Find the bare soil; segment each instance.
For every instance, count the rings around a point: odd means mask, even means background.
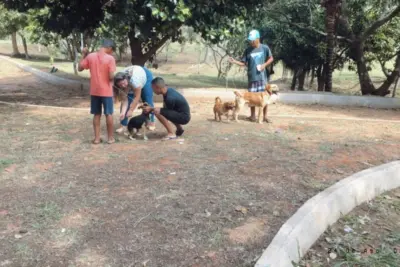
[[[212,103],[193,99],[190,103],[193,111],[193,119],[186,129],[184,141],[161,142],[160,137],[165,133],[159,124],[147,143],[141,140],[131,141],[121,136],[114,145],[94,145],[90,143],[92,136],[91,116],[85,111],[0,105],[0,139],[0,261],[0,266],[142,266],[155,267],[196,266],[241,267],[252,266],[282,225],[307,199],[341,179],[355,172],[400,158],[400,133],[400,112],[368,109],[345,109],[316,106],[290,106],[278,104],[269,107],[273,124],[213,122]],[[40,81],[9,64],[0,61],[0,100],[60,106],[88,107],[87,93],[68,88],[58,88]],[[355,121],[351,118],[380,118],[388,121]],[[277,115],[300,115],[304,118],[284,118]],[[321,119],[305,118],[313,115]]]

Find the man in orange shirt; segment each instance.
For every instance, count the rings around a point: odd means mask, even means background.
[[[95,137],[92,144],[98,144],[101,142],[100,135],[100,123],[102,112],[102,107],[103,107],[106,118],[108,137],[108,144],[116,143],[113,134],[113,95],[112,82],[114,78],[114,73],[116,70],[116,65],[115,60],[112,54],[116,44],[111,40],[104,40],[102,47],[98,52],[88,54],[87,47],[82,50],[83,59],[80,62],[78,70],[82,71],[89,68],[91,77],[90,82],[91,108],[91,112],[94,116],[93,120],[93,124]]]

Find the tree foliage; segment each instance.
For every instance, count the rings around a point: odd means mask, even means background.
[[[72,33],[92,30],[93,34],[100,25],[106,25],[118,33],[125,32],[130,41],[132,56],[132,63],[143,65],[147,60],[151,59],[156,52],[167,40],[180,41],[181,33],[181,27],[185,25],[192,26],[196,32],[200,32],[202,37],[215,43],[219,41],[241,29],[244,23],[247,10],[261,5],[258,1],[252,0],[245,1],[237,0],[226,1],[222,0],[211,1],[193,0],[119,0],[107,1],[89,0],[85,1],[47,0],[4,0],[5,6],[22,11],[26,11],[30,9],[48,8],[49,12],[46,16],[41,16],[39,20],[46,31],[58,33],[65,37]]]

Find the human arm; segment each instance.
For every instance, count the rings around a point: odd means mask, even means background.
[[[135,109],[136,109],[139,103],[141,96],[141,92],[142,88],[140,87],[138,87],[133,89],[135,97],[136,98],[134,98],[129,110],[128,111],[127,116],[130,117]]]
[[[84,70],[89,68],[89,62],[87,58],[87,56],[89,53],[88,48],[86,47],[82,49],[82,58],[78,66],[78,71],[80,72]]]
[[[242,67],[245,66],[246,66],[247,58],[247,49],[246,49],[240,61],[233,58],[234,57],[229,57],[229,59],[228,59],[230,63],[235,64]]]
[[[261,71],[265,70],[267,67],[273,63],[274,59],[272,55],[271,51],[267,45],[265,48],[266,60],[266,62],[265,63],[260,65],[261,66],[257,66],[258,70]]]
[[[128,98],[125,98],[122,102],[121,112],[120,116],[120,120],[124,120],[126,116],[125,116],[127,111],[128,103]]]
[[[115,73],[116,71],[116,63],[114,57],[110,57],[112,58],[109,62],[109,66],[108,64],[109,70],[109,78],[111,82],[113,82]]]
[[[235,64],[242,67],[246,65],[245,62],[241,61],[239,61],[233,58],[234,57],[229,57],[229,59],[228,59],[230,63]]]
[[[154,113],[156,115],[158,115],[160,112],[160,108],[156,108],[149,106],[145,106],[144,108],[143,106],[143,111],[145,114]]]

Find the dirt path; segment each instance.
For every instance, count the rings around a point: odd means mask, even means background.
[[[104,145],[94,146],[89,143],[92,137],[91,118],[88,113],[0,105],[1,137],[0,153],[0,266],[130,266],[165,267],[186,266],[251,267],[283,223],[310,197],[339,180],[357,171],[400,158],[400,124],[392,122],[362,122],[327,120],[303,120],[287,118],[274,118],[274,124],[264,125],[244,122],[238,123],[217,123],[213,121],[209,102],[192,102],[193,120],[186,129],[184,142],[160,142],[163,130],[160,126],[147,143],[140,141],[129,141],[122,137],[112,146]],[[2,77],[1,92],[5,92],[4,88],[29,92],[27,100],[45,103],[54,89],[28,75],[16,83],[15,79]],[[312,113],[336,116],[380,117],[398,119],[398,113],[391,111],[377,111],[369,109],[340,110],[326,108]],[[312,114],[309,108],[273,105],[270,114]]]

